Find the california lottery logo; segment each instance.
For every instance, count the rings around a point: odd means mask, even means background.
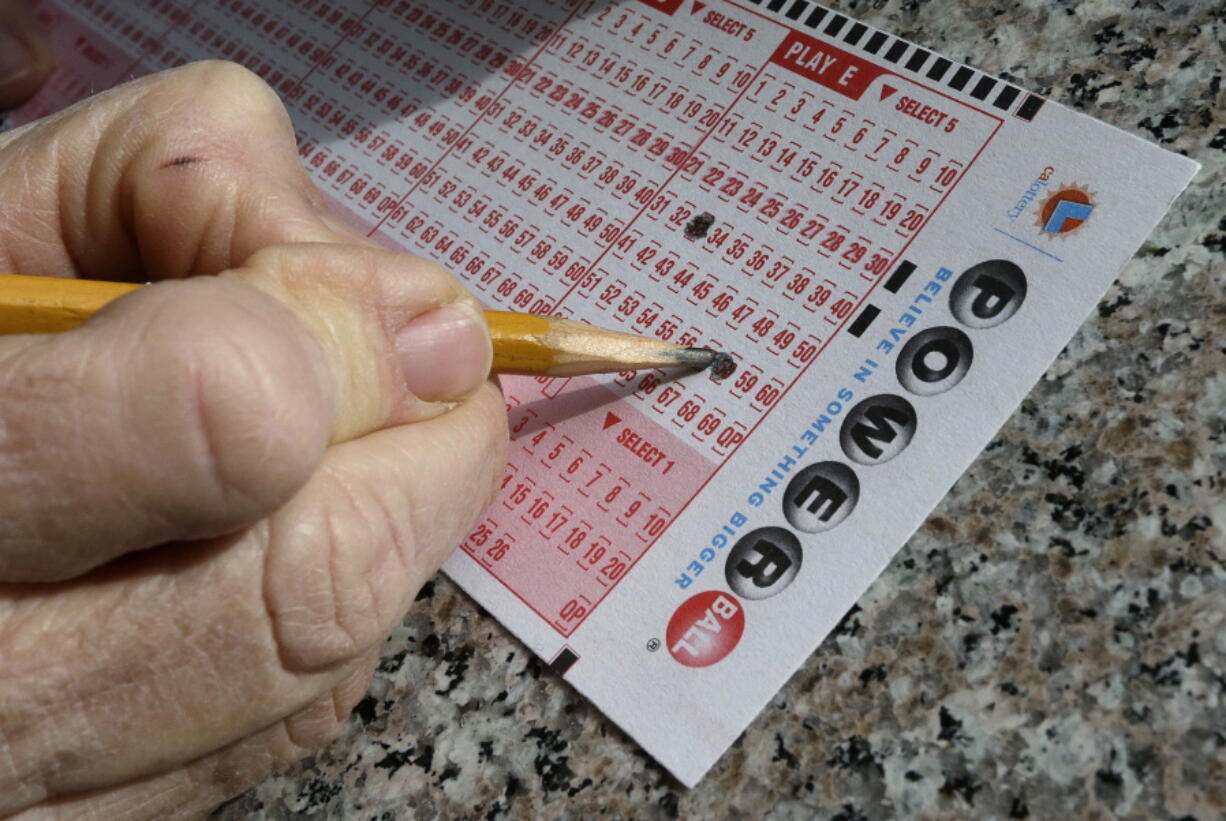
[[[1079,230],[1091,216],[1096,206],[1094,199],[1095,194],[1084,187],[1074,184],[1062,186],[1048,197],[1036,212],[1036,224],[1045,236],[1052,238],[1064,237]]]
[[[779,501],[778,522],[747,531],[728,549],[724,563],[725,589],[706,590],[682,602],[667,623],[666,640],[671,657],[691,669],[716,664],[732,653],[746,630],[746,605],[781,594],[801,573],[805,550],[802,538],[832,531],[845,521],[862,501],[859,471],[870,471],[900,455],[920,432],[919,417],[927,399],[956,388],[970,372],[975,357],[972,335],[988,332],[1015,316],[1027,296],[1027,278],[1022,268],[1010,260],[992,259],[973,265],[960,275],[941,267],[930,284],[948,290],[949,308],[957,325],[939,325],[919,331],[901,347],[894,364],[899,393],[880,393],[857,401],[853,392],[845,387],[827,407],[830,416],[843,416],[837,439],[841,458],[821,460],[802,467],[791,457],[777,479],[788,482]],[[728,540],[718,533],[719,541],[699,554],[704,561],[714,561]],[[737,511],[728,522],[738,528],[749,521],[746,515]],[[759,492],[750,495],[749,503],[758,508],[768,497]],[[823,414],[817,424],[837,424]],[[684,573],[684,588],[692,581]],[[816,435],[804,441],[816,444]]]

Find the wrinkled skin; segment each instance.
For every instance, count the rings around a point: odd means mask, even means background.
[[[490,342],[477,305],[449,274],[424,260],[379,249],[332,218],[298,162],[291,125],[276,96],[257,77],[229,63],[199,63],[130,83],[0,138],[0,272],[159,282],[115,301],[79,329],[53,336],[0,336],[0,817],[170,817],[198,815],[329,740],[368,685],[379,645],[491,497],[504,462],[506,427],[502,398],[487,374]]]

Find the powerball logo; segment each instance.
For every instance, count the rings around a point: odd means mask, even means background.
[[[725,590],[721,585],[683,600],[668,621],[666,635],[668,652],[685,667],[700,668],[716,664],[732,653],[746,631],[746,605],[776,596],[791,586],[803,569],[806,535],[831,533],[850,517],[860,503],[862,484],[857,471],[872,471],[905,452],[920,429],[919,417],[929,399],[959,387],[975,361],[973,337],[1006,323],[1023,305],[1028,290],[1026,274],[1018,263],[1002,258],[983,260],[959,274],[942,266],[912,303],[918,310],[946,292],[953,325],[936,325],[911,333],[903,329],[882,340],[874,349],[894,356],[893,370],[898,390],[860,398],[850,385],[844,385],[810,421],[791,446],[745,497],[748,507],[774,509],[776,519],[741,535],[751,517],[738,510],[698,553],[675,582],[683,590],[709,565],[723,563]],[[802,467],[800,461],[827,436],[837,436],[837,458],[820,459]],[[868,359],[855,379],[864,383],[880,365]],[[821,548],[810,542],[810,551],[821,555]]]
[[[1062,186],[1044,200],[1041,206],[1035,213],[1036,225],[1045,236],[1051,239],[1062,238],[1079,230],[1090,218],[1096,206],[1094,199],[1095,194],[1082,186],[1075,184]]]

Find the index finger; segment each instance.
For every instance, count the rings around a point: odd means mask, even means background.
[[[215,61],[196,63],[130,82],[86,100],[55,115],[0,136],[0,263],[13,273],[65,275],[100,279],[142,281],[214,273],[241,265],[252,253],[270,245],[306,242],[368,242],[330,217],[327,203],[299,164],[293,127],[277,95],[253,73],[235,64]]]
[[[53,54],[47,35],[38,24],[28,4],[22,0],[0,0],[0,110],[15,107],[37,92],[49,75],[53,67]]]

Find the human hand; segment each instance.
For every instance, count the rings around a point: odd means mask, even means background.
[[[37,23],[25,0],[0,0],[0,111],[18,105],[38,90],[52,70],[53,58],[51,47],[45,33]]]
[[[328,740],[366,689],[380,643],[490,498],[504,463],[506,428],[502,396],[488,380],[489,338],[478,306],[449,274],[425,260],[381,250],[334,220],[298,162],[292,127],[275,94],[252,74],[229,63],[199,63],[130,83],[0,139],[0,270],[120,280],[166,279],[114,302],[76,330],[56,336],[0,336],[0,815],[77,817],[85,811],[134,818],[200,814]]]

